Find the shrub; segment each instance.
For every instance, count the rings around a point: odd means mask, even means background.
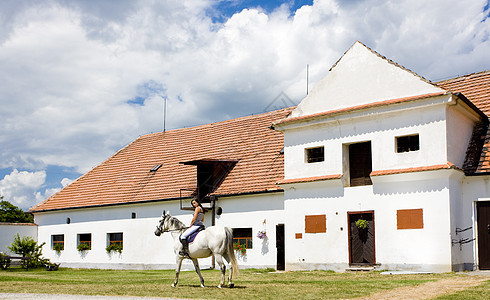
[[[0,266],[2,270],[6,270],[10,265],[11,260],[10,259],[9,255],[8,255],[5,253],[0,252]]]

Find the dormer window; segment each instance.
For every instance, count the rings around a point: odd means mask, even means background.
[[[310,163],[321,162],[325,160],[324,151],[324,147],[323,146],[319,147],[309,148],[305,149],[306,161],[308,163]]]
[[[396,137],[396,152],[398,153],[402,153],[407,152],[416,151],[420,150],[419,136],[417,133],[416,135],[412,135]]]

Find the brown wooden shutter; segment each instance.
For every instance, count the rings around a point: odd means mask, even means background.
[[[326,232],[326,215],[308,215],[310,216],[305,216],[305,233],[322,233]]]
[[[407,209],[403,210],[397,210],[397,229],[422,229],[423,227],[423,209]]]

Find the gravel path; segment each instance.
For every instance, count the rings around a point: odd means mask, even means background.
[[[387,291],[373,294],[367,297],[355,298],[356,299],[426,299],[430,299],[447,294],[451,294],[471,287],[480,285],[484,281],[490,280],[489,276],[474,275],[476,276],[459,277],[455,278],[447,278],[432,282],[428,282],[417,286],[407,287],[402,287]]]

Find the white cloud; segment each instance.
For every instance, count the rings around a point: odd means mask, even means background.
[[[0,193],[4,198],[4,199],[17,206],[24,209],[28,208],[36,204],[39,199],[36,199],[37,190],[41,188],[45,182],[46,176],[46,171],[32,172],[23,171],[19,172],[16,168],[11,173],[5,176],[0,182]]]
[[[286,5],[270,13],[255,9],[244,9],[221,24],[213,22],[206,14],[211,9],[219,9],[215,1],[119,1],[115,6],[112,1],[80,2],[47,0],[42,2],[16,2],[0,3],[0,113],[0,169],[8,167],[22,169],[39,170],[51,165],[74,167],[80,172],[86,172],[139,135],[162,130],[162,107],[164,98],[168,98],[167,129],[210,122],[260,112],[283,91],[296,103],[306,94],[306,64],[310,64],[310,87],[324,76],[333,63],[358,39],[378,52],[429,79],[437,79],[490,68],[490,23],[487,11],[483,11],[487,1],[436,0],[432,1],[412,0],[389,1],[375,0],[356,1],[322,0],[291,13]]]

